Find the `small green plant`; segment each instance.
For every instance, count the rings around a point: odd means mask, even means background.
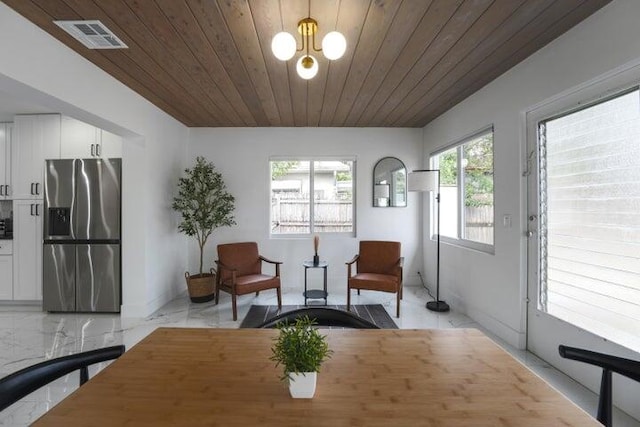
[[[274,338],[271,360],[276,362],[276,367],[282,365],[283,367],[283,375],[280,379],[284,381],[288,379],[290,373],[318,372],[323,361],[331,357],[333,351],[329,349],[328,343],[326,341],[326,336],[321,335],[317,328],[312,326],[318,323],[307,316],[298,319],[292,324],[285,322],[278,323],[276,327],[280,330],[278,337]]]

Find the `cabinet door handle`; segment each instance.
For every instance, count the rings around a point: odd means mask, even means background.
[[[9,188],[10,186],[9,185],[5,185],[5,195],[8,196],[9,196],[10,188]]]
[[[95,152],[94,149],[95,144],[91,144],[91,156],[92,156],[96,155],[93,153]]]
[[[35,183],[35,194],[37,195],[41,194],[39,192],[39,185],[40,185],[39,183]]]
[[[30,207],[30,215],[33,216],[34,216],[34,204],[31,204]]]
[[[98,158],[101,154],[101,148],[100,144],[96,144],[96,156],[98,156]]]
[[[1,185],[0,188],[0,196],[4,196],[5,195],[3,190],[6,186],[5,185]]]
[[[31,183],[30,188],[30,194],[33,195],[34,195],[34,183]]]
[[[35,204],[35,216],[40,216],[39,211],[39,204]]]

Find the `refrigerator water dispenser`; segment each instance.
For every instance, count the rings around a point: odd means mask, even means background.
[[[53,208],[48,208],[48,236],[69,236],[71,233],[70,208],[64,208],[57,207]]]

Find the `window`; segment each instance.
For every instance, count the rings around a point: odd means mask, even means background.
[[[539,309],[590,332],[638,351],[640,346],[640,93],[637,88],[568,113],[541,121],[538,125],[539,166],[539,274],[540,280]]]
[[[440,201],[441,205],[440,234],[444,241],[489,252],[493,252],[494,234],[493,128],[483,131],[431,156],[431,168],[440,170]],[[437,212],[435,208],[432,217],[436,218]],[[436,228],[432,226],[433,234],[437,233]]]
[[[355,208],[354,197],[355,161],[351,159],[324,160],[308,159],[279,159],[270,161],[271,179],[271,235],[300,235],[316,233],[354,233],[354,218]]]

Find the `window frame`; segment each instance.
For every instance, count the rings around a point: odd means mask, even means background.
[[[356,237],[356,229],[357,197],[356,193],[357,183],[357,160],[356,156],[315,156],[311,155],[307,156],[302,155],[300,156],[270,156],[268,162],[268,200],[269,210],[268,221],[269,239],[295,239],[308,238],[313,235],[317,234],[329,237]],[[273,233],[271,228],[272,220],[272,211],[270,206],[271,202],[272,191],[271,163],[279,161],[290,161],[309,162],[309,193],[310,197],[315,194],[314,180],[315,180],[314,162],[323,161],[347,161],[352,162],[352,230],[347,232],[325,231],[314,231],[314,216],[315,208],[313,200],[309,200],[309,215],[310,219],[309,224],[309,233]]]
[[[439,170],[438,155],[456,148],[457,175],[458,173],[457,188],[457,238],[443,235],[440,235],[441,242],[456,246],[491,254],[495,254],[496,219],[495,200],[495,129],[493,123],[461,138],[434,151],[429,154],[429,168]],[[465,190],[464,168],[462,165],[462,152],[464,145],[489,133],[492,133],[492,145],[491,149],[493,159],[492,163],[493,179],[493,227],[492,231],[493,237],[493,243],[491,244],[470,240],[464,238],[464,218]],[[430,195],[431,217],[430,226],[430,238],[433,242],[437,240],[437,222],[438,208],[436,200],[437,194],[432,192]]]

